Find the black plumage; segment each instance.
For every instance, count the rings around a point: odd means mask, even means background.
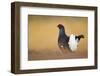
[[[69,44],[70,36],[69,36],[65,33],[65,29],[63,25],[61,24],[60,23],[57,27],[59,28],[59,33],[58,40],[58,44],[59,48],[65,52],[67,48],[69,51],[71,51],[71,47],[70,49]],[[77,35],[79,36],[75,36],[75,39],[78,43],[82,37],[83,39],[84,37],[84,35]]]
[[[83,39],[84,37],[84,35],[79,35],[74,37],[76,38],[74,39],[78,39],[78,43],[82,37]]]
[[[69,48],[68,42],[69,40],[69,35],[68,37],[65,33],[65,29],[63,25],[61,24],[58,25],[59,31],[58,44],[59,48],[61,49],[65,48],[63,49]]]

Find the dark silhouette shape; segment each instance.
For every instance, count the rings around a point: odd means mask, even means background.
[[[61,24],[60,23],[57,27],[59,28],[59,32],[58,41],[58,45],[61,50],[65,53],[66,51],[66,49],[70,51],[72,51],[70,47],[68,47],[72,44],[69,44],[70,38],[72,38],[65,33],[65,29],[63,25]],[[74,41],[76,41],[78,43],[82,37],[83,39],[84,37],[84,35],[79,35],[74,37]]]

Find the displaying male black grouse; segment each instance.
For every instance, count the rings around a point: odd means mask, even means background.
[[[58,41],[58,45],[60,49],[66,51],[66,49],[67,49],[72,52],[76,50],[77,48],[78,43],[82,37],[83,39],[84,37],[84,35],[80,35],[76,36],[72,34],[69,36],[65,33],[65,29],[63,25],[61,24],[60,23],[57,27],[59,28],[59,32]]]

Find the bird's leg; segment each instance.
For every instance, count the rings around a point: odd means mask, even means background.
[[[63,54],[64,46],[62,44],[58,44],[61,51],[62,56]]]
[[[68,53],[68,48],[63,45],[60,44],[59,47],[61,50],[62,54],[64,54]]]

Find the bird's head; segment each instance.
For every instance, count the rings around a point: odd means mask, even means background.
[[[58,26],[57,26],[59,29],[63,28],[64,30],[64,26],[62,24],[58,24]]]

